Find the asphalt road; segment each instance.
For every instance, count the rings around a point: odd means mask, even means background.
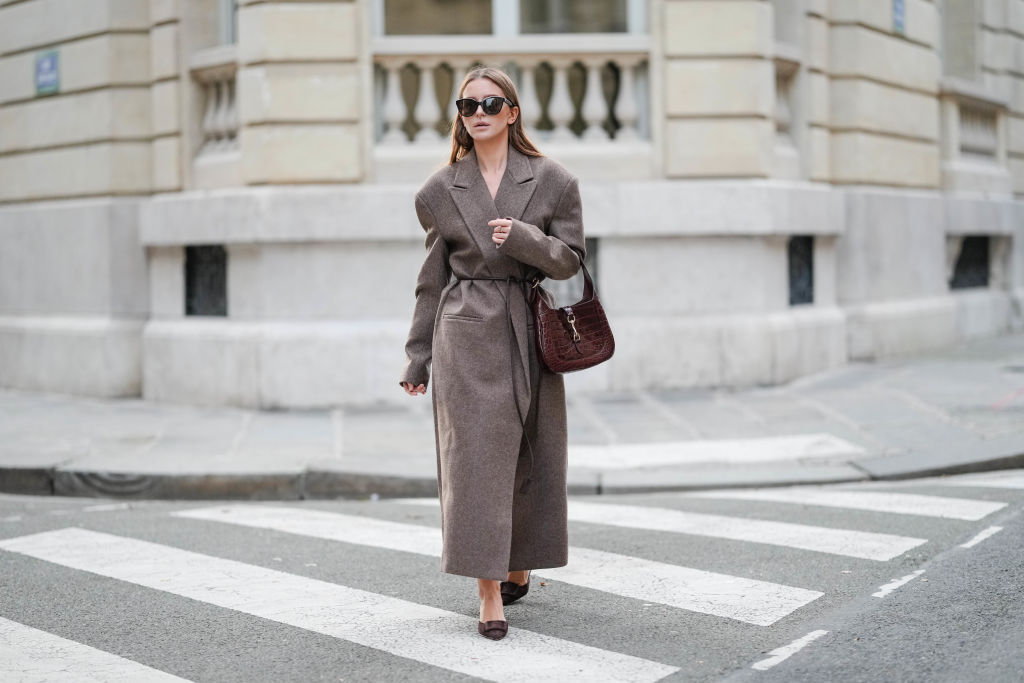
[[[897,483],[574,498],[570,502],[570,566],[535,573],[528,597],[507,609],[510,637],[495,644],[474,633],[478,603],[473,580],[440,573],[437,501],[129,502],[0,495],[0,681],[165,680],[220,681],[447,681],[481,679],[527,681],[1024,681],[1024,522],[1024,470]]]

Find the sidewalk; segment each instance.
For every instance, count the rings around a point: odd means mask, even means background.
[[[736,391],[701,390],[569,396],[569,484],[571,493],[603,493],[884,479],[1024,466],[1024,333],[987,340],[934,354],[853,365],[777,387]],[[160,404],[137,400],[101,400],[0,390],[0,492],[144,498],[223,498],[288,499],[345,496],[436,496],[433,430],[429,397],[410,398],[406,407],[273,412]]]

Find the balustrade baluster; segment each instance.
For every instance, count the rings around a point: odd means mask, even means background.
[[[228,81],[228,114],[226,118],[227,124],[228,139],[232,146],[237,145],[237,135],[239,127],[239,116],[237,103],[236,82],[235,76],[233,74]]]
[[[203,147],[207,148],[212,145],[214,138],[214,117],[216,110],[216,97],[217,91],[215,82],[206,82],[203,86],[205,94],[205,106],[201,126],[204,143]]]
[[[402,129],[402,125],[405,119],[406,107],[401,91],[401,85],[400,72],[403,64],[397,60],[385,64],[386,78],[384,104],[384,120],[386,124],[386,130],[381,142],[392,144],[403,144],[408,142],[408,138]]]
[[[607,103],[604,97],[601,79],[601,74],[605,61],[603,57],[595,59],[586,60],[585,65],[587,74],[586,85],[582,107],[582,113],[586,127],[583,133],[583,138],[588,141],[608,141],[608,134],[602,125],[608,113]]]
[[[415,137],[415,143],[420,144],[435,144],[440,141],[441,137],[437,129],[438,118],[444,114],[439,109],[434,82],[434,73],[435,63],[424,61],[419,66],[419,91],[414,111],[415,118],[420,127]]]
[[[569,62],[558,60],[551,63],[553,71],[553,87],[548,109],[548,114],[554,124],[551,139],[558,141],[573,140],[574,136],[569,126],[574,114],[574,110],[568,87],[568,78],[567,73],[570,66]]]
[[[529,135],[535,134],[542,114],[540,101],[537,92],[534,73],[538,63],[524,60],[519,63],[522,79],[521,85],[519,89],[520,105],[520,114],[523,118],[523,123]]]
[[[216,82],[216,110],[214,116],[214,131],[215,145],[218,150],[224,147],[227,135],[227,84],[221,76]]]
[[[615,112],[620,127],[616,133],[616,140],[634,140],[638,138],[637,119],[638,108],[637,103],[637,95],[634,77],[634,69],[637,65],[636,60],[624,59],[619,62],[619,69],[620,77]]]
[[[449,59],[448,64],[452,71],[452,86],[448,102],[446,114],[450,125],[457,111],[455,103],[459,96],[459,90],[463,79],[468,72],[471,64],[469,61],[454,59]]]

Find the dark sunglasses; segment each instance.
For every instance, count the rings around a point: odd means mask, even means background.
[[[501,110],[506,102],[510,108],[516,106],[510,99],[499,96],[489,96],[480,101],[469,98],[458,99],[455,103],[460,115],[466,117],[472,116],[477,110],[478,106],[482,107],[483,112],[489,116],[497,115]]]

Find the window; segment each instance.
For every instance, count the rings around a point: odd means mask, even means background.
[[[559,2],[551,2],[547,0],[520,0],[520,32],[525,34],[544,33],[567,33],[584,32],[588,33],[627,32],[627,4],[625,0],[563,0]]]
[[[376,30],[377,35],[496,35],[511,36],[523,34],[575,33],[642,33],[647,31],[647,0],[375,0]]]
[[[814,240],[813,236],[794,236],[789,239],[787,247],[788,263],[789,301],[790,305],[813,304],[814,300],[813,257]]]
[[[989,236],[967,236],[962,239],[959,252],[956,258],[950,283],[950,289],[984,288],[989,286],[990,264],[990,241]]]
[[[222,245],[185,246],[185,312],[187,316],[227,316],[227,253]]]

